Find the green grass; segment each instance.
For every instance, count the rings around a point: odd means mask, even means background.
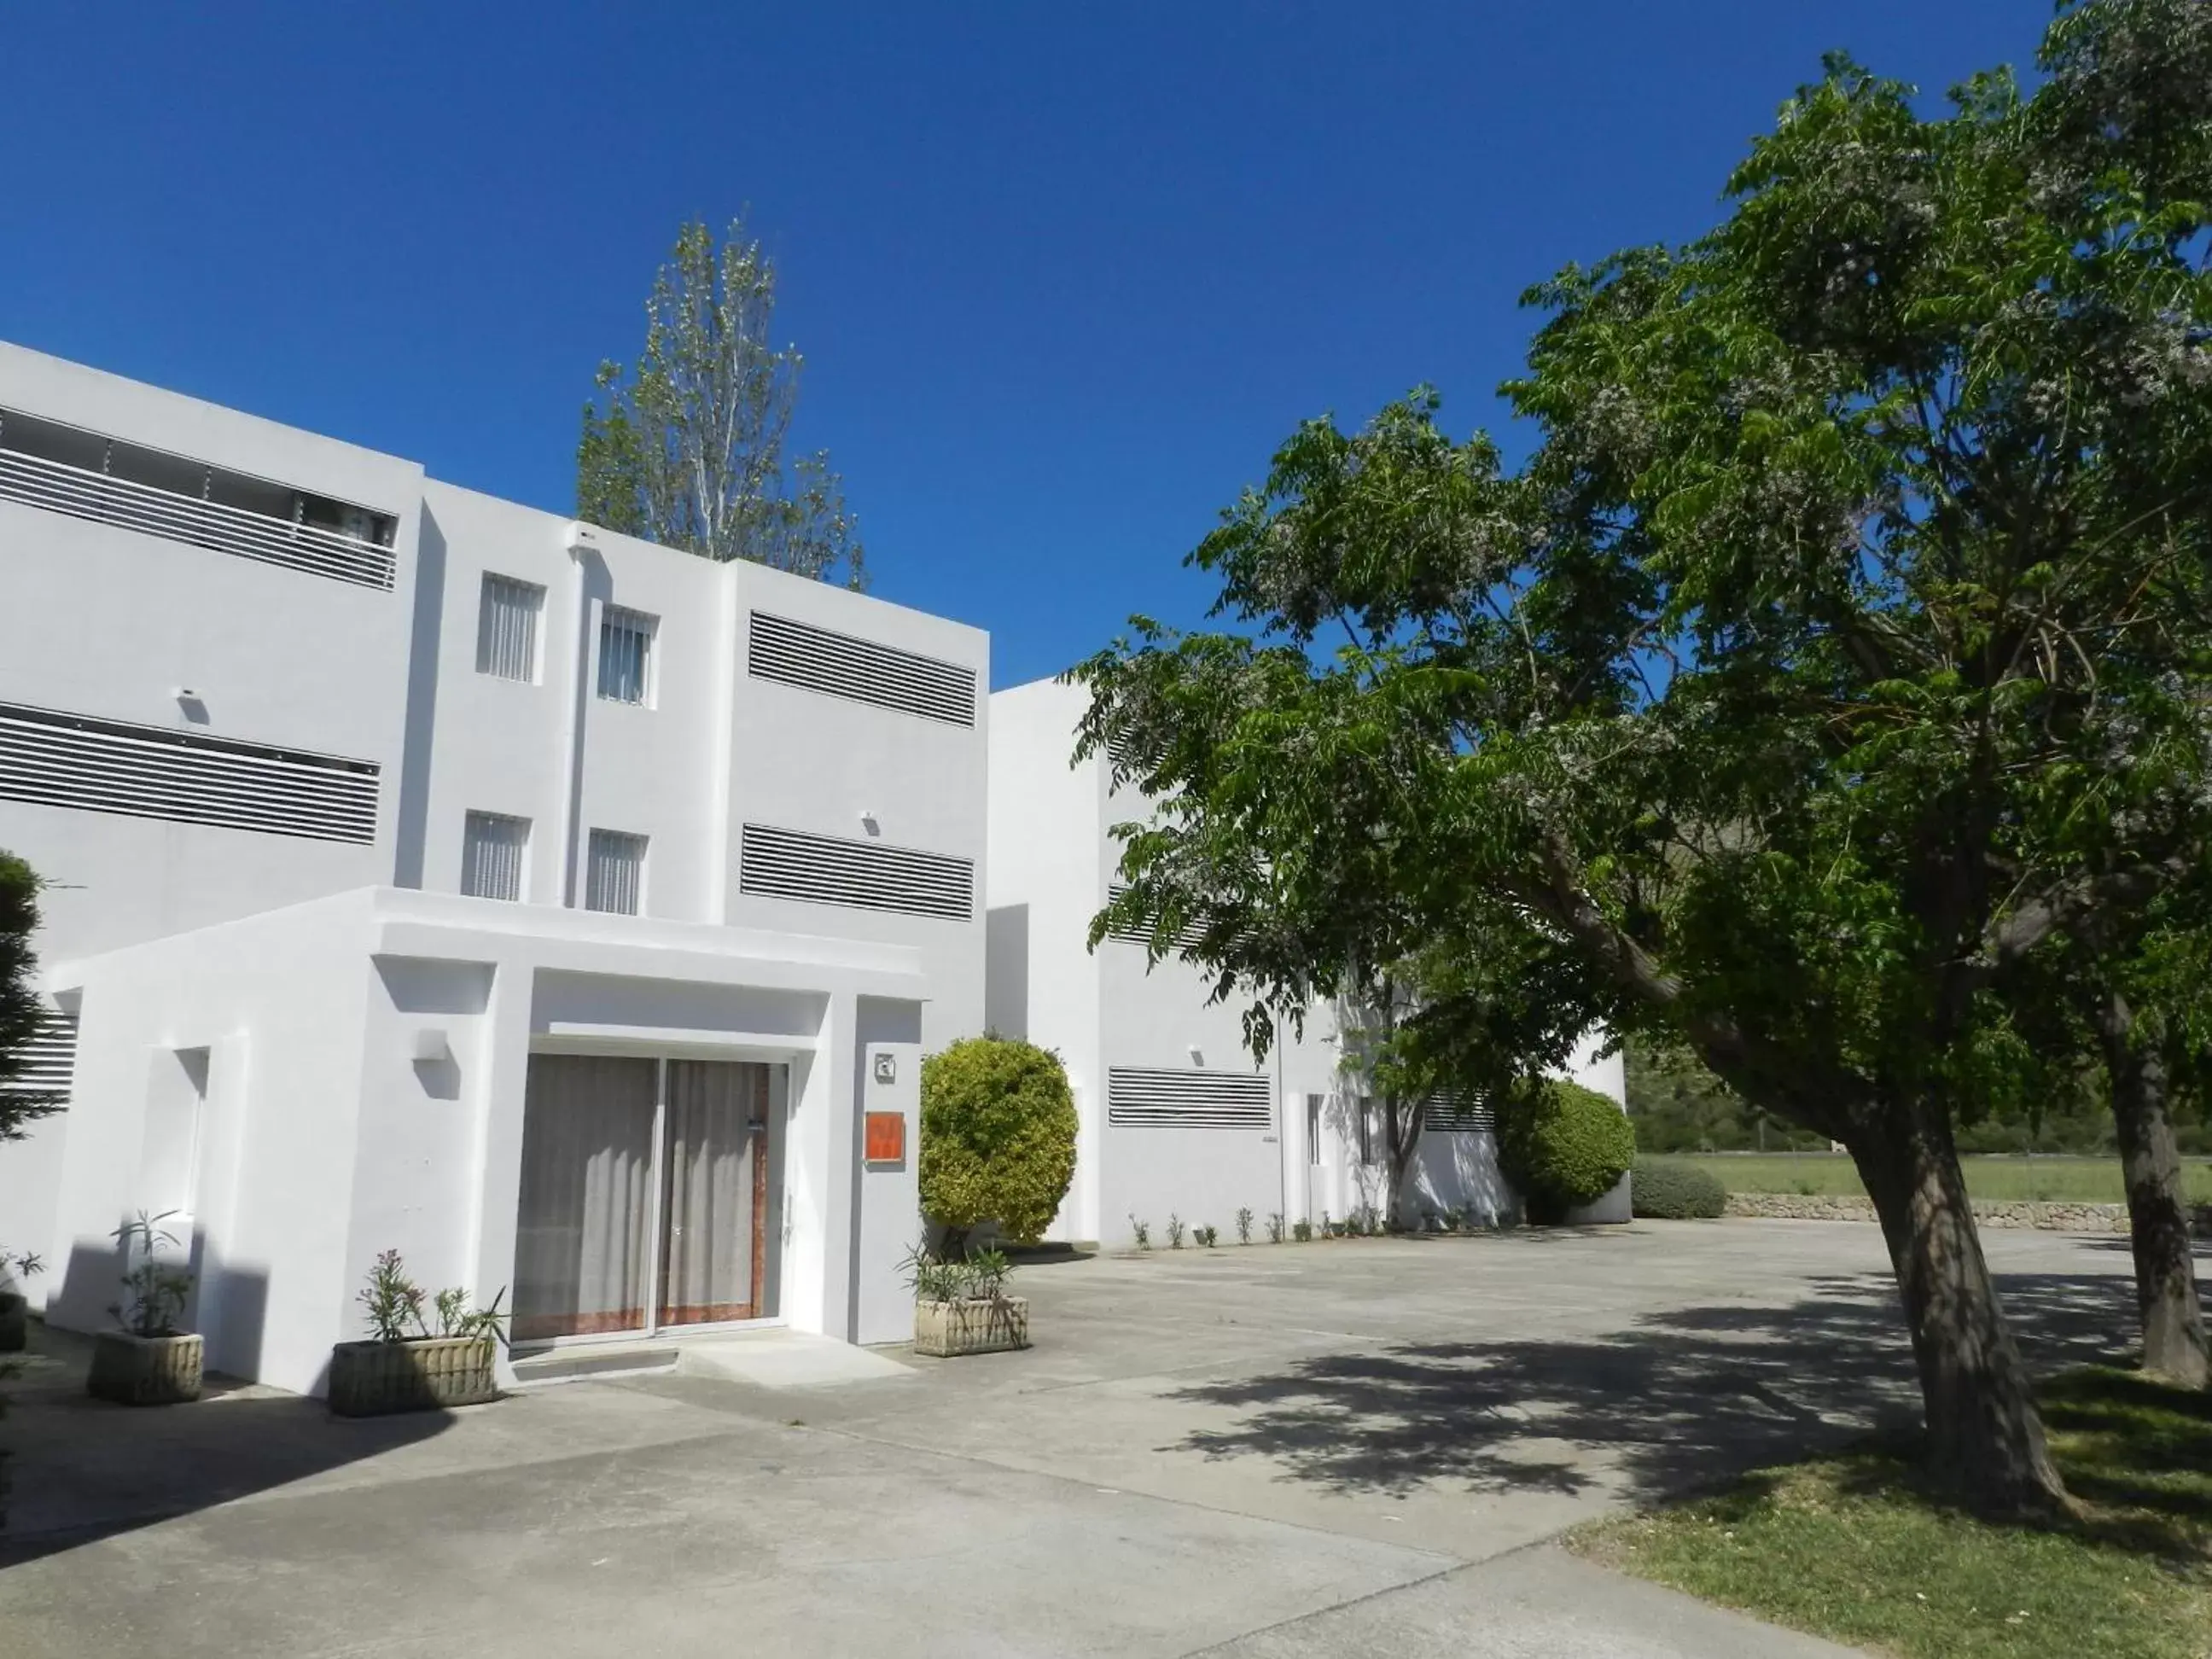
[[[1965,1514],[1921,1484],[1911,1464],[1890,1451],[1870,1450],[1756,1472],[1717,1496],[1590,1525],[1569,1536],[1571,1547],[1607,1565],[1808,1632],[1916,1659],[2200,1659],[2212,1653],[2212,1395],[2172,1390],[2125,1371],[2092,1368],[2056,1378],[2042,1393],[2054,1455],[2077,1504],[2075,1515],[2045,1526],[1994,1524]]]
[[[2117,1158],[2088,1157],[1972,1155],[1961,1159],[1972,1195],[1986,1200],[2045,1200],[2115,1203],[2125,1201],[2121,1173]],[[1864,1189],[1849,1158],[1842,1154],[1794,1153],[1663,1155],[1711,1170],[1731,1192],[1861,1195]],[[2212,1159],[2185,1159],[2185,1182],[2191,1200],[2212,1204]]]

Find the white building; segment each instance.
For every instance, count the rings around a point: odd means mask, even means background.
[[[1264,1066],[1255,1066],[1243,1040],[1241,1001],[1210,1003],[1205,975],[1172,957],[1150,967],[1143,941],[1110,937],[1090,952],[1087,929],[1110,895],[1121,850],[1111,826],[1147,816],[1144,799],[1115,789],[1103,757],[1069,764],[1086,692],[1053,682],[1035,682],[990,697],[989,952],[985,1015],[991,1030],[1056,1049],[1068,1066],[1080,1122],[1077,1176],[1052,1236],[1124,1246],[1140,1221],[1159,1243],[1170,1216],[1230,1235],[1238,1210],[1250,1210],[1258,1237],[1271,1215],[1291,1223],[1387,1212],[1387,1151],[1376,1105],[1342,1062],[1343,1033],[1336,1009],[1322,1004],[1308,1010],[1302,1036],[1282,1030]],[[1416,1208],[1493,1222],[1516,1213],[1518,1201],[1500,1174],[1488,1115],[1436,1105],[1426,1110],[1410,1175]],[[1624,1101],[1623,1061],[1591,1039],[1568,1070],[1573,1079]],[[1577,1218],[1626,1219],[1626,1185]]]
[[[720,565],[429,480],[418,466],[11,347],[0,347],[0,842],[46,878],[40,967],[56,1006],[43,1076],[70,1093],[70,1109],[0,1153],[0,1242],[48,1256],[32,1288],[57,1324],[97,1328],[117,1291],[112,1231],[135,1212],[169,1212],[198,1271],[194,1318],[216,1370],[316,1390],[332,1342],[362,1334],[352,1300],[378,1251],[397,1247],[422,1282],[507,1295],[520,1341],[581,1341],[764,1320],[867,1342],[908,1330],[895,1261],[914,1236],[913,1105],[919,1054],[982,1024],[987,638],[975,629],[747,564]],[[861,1113],[900,1115],[908,1156],[863,1164]]]

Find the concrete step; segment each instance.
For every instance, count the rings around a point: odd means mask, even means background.
[[[516,1359],[512,1366],[517,1385],[525,1386],[605,1378],[611,1376],[675,1370],[680,1357],[678,1346],[667,1344],[625,1344],[605,1346],[548,1351]]]

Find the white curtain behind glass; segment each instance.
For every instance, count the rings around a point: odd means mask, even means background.
[[[511,1334],[519,1340],[636,1329],[644,1326],[656,1071],[653,1060],[537,1054],[529,1060]]]
[[[662,1322],[670,1324],[711,1322],[757,1316],[754,1291],[756,1160],[764,1156],[769,1068],[755,1063],[670,1061],[667,1082],[666,1242],[663,1271]]]

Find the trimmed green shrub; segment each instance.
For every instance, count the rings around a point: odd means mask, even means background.
[[[1698,1165],[1662,1158],[1638,1158],[1635,1161],[1632,1173],[1632,1205],[1637,1217],[1674,1219],[1714,1218],[1724,1213],[1727,1194],[1719,1177]]]
[[[1531,1220],[1554,1221],[1571,1207],[1592,1202],[1613,1188],[1631,1167],[1635,1152],[1634,1128],[1617,1102],[1597,1091],[1563,1080],[1544,1079],[1500,1111],[1498,1133],[1500,1168],[1521,1194]]]
[[[923,1212],[959,1243],[970,1230],[991,1220],[1014,1243],[1035,1243],[1051,1222],[1072,1181],[1076,1155],[1077,1114],[1063,1066],[1056,1054],[1024,1042],[987,1036],[961,1040],[923,1060],[919,1182]]]

